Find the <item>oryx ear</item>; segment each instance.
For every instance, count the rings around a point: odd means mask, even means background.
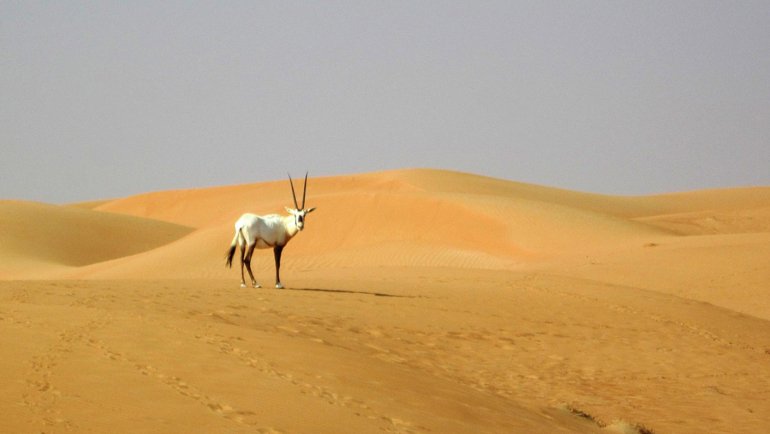
[[[293,215],[296,213],[296,210],[292,209],[288,207],[285,207],[285,210],[289,213]]]
[[[316,208],[317,207],[313,207],[309,209],[305,212],[307,213],[310,213],[314,211]]]

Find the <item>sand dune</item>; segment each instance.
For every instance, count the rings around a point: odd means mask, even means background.
[[[482,268],[510,268],[565,256],[593,254],[630,248],[640,250],[644,245],[658,243],[659,239],[684,233],[700,234],[704,231],[683,231],[680,222],[684,215],[703,215],[710,212],[698,207],[731,203],[731,212],[744,217],[731,220],[720,218],[720,233],[765,231],[767,222],[768,189],[736,189],[736,199],[727,199],[724,191],[693,193],[695,200],[683,199],[687,194],[631,198],[581,193],[441,171],[409,170],[356,176],[311,179],[309,203],[319,209],[309,217],[308,230],[289,245],[284,266],[295,270],[357,266],[416,266]],[[101,205],[97,209],[193,226],[200,229],[181,241],[159,249],[144,256],[79,270],[78,277],[131,277],[140,269],[153,268],[144,276],[156,278],[225,278],[233,274],[210,260],[224,251],[232,235],[232,224],[241,213],[249,211],[260,213],[281,212],[291,201],[287,181],[199,190],[160,192],[114,201]],[[271,255],[263,251],[254,265],[268,275],[272,265]]]
[[[405,265],[486,268],[505,268],[567,252],[601,249],[634,238],[647,239],[670,232],[619,216],[619,206],[611,197],[578,193],[449,172],[413,170],[356,176],[312,179],[309,203],[318,209],[309,219],[308,230],[290,244],[285,266],[296,268]],[[232,225],[239,215],[248,211],[260,213],[280,212],[291,200],[287,181],[199,190],[160,192],[114,201],[98,206],[98,210],[122,213],[197,227],[199,231],[178,242],[147,255],[81,270],[77,276],[130,277],[147,264],[163,264],[163,268],[156,266],[146,277],[226,277],[228,272],[211,260],[225,249],[232,235]],[[255,265],[266,270],[273,266],[270,254],[263,254],[265,260]],[[140,262],[136,267],[128,264],[133,261]],[[125,267],[131,268],[126,273],[119,270]]]
[[[406,170],[309,179],[307,205],[317,207],[304,230],[285,250],[282,276],[288,290],[238,288],[239,270],[225,268],[223,255],[232,237],[233,223],[242,212],[273,213],[292,203],[287,181],[162,192],[63,206],[0,201],[0,279],[12,279],[0,283],[0,347],[12,348],[0,362],[0,374],[13,380],[0,383],[0,432],[384,432],[549,432],[763,432],[770,424],[770,355],[770,187],[713,190],[638,197],[619,197],[571,191],[439,170]],[[256,254],[253,268],[262,283],[272,283],[273,261],[269,250]]]
[[[717,210],[713,209],[679,213],[658,215],[647,217],[637,218],[638,221],[684,235],[695,235],[770,232],[770,208],[766,207],[754,208],[741,208],[730,210]]]
[[[26,202],[1,201],[0,209],[0,276],[23,277],[36,277],[53,276],[52,271],[82,266],[151,250],[186,235],[192,229],[164,222],[112,214],[94,212],[75,207],[65,207]]]

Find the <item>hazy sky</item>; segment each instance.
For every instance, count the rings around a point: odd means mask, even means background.
[[[224,2],[208,1],[44,2],[0,0],[0,197],[60,203],[121,196],[150,191],[244,183],[284,178],[286,174],[335,175],[405,167],[446,168],[577,190],[618,194],[637,194],[745,185],[770,185],[770,4],[762,1],[472,1]]]

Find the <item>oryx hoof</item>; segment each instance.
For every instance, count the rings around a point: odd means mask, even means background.
[[[284,289],[284,287],[279,281],[277,284],[276,282],[275,288],[278,289]]]
[[[240,285],[241,288],[245,288],[247,287],[245,283],[242,282]]]
[[[257,282],[254,282],[252,286],[254,287],[252,288],[261,288],[261,284],[260,286]]]

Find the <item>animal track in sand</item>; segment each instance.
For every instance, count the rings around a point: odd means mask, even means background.
[[[639,309],[605,300],[597,297],[567,291],[557,290],[538,285],[531,285],[530,289],[542,292],[555,294],[585,301],[595,305],[603,306],[608,310],[627,315],[640,316],[647,318],[657,323],[672,325],[688,333],[699,336],[708,340],[712,341],[718,345],[729,347],[735,347],[751,351],[760,351],[748,343],[742,342],[735,342],[724,338],[711,331],[692,323],[667,317],[641,309]]]
[[[209,321],[214,321],[197,330],[188,328],[183,329],[165,324],[157,324],[181,336],[186,336],[211,346],[219,353],[227,357],[231,357],[248,367],[272,378],[279,379],[296,388],[300,394],[318,399],[328,404],[347,409],[356,415],[388,425],[382,427],[383,431],[407,433],[414,432],[408,428],[409,422],[383,414],[370,407],[366,402],[336,391],[319,383],[320,378],[312,378],[308,375],[299,375],[277,368],[263,357],[243,347],[240,342],[244,340],[236,336],[228,336],[216,333],[211,329],[226,326],[226,323],[211,315]],[[88,345],[98,350],[104,358],[133,368],[143,376],[158,382],[184,397],[195,401],[218,416],[262,433],[281,433],[276,428],[259,426],[258,413],[249,409],[239,408],[226,401],[208,394],[201,388],[182,377],[143,360],[135,355],[116,351],[103,341],[84,335],[81,339]]]
[[[21,405],[28,407],[32,412],[39,415],[45,426],[55,426],[60,427],[67,431],[72,431],[78,428],[75,423],[62,416],[62,412],[58,405],[62,392],[54,386],[53,379],[55,369],[63,359],[73,352],[73,347],[77,344],[83,343],[92,332],[108,323],[108,319],[93,320],[82,326],[62,330],[56,336],[56,342],[50,346],[41,354],[33,357],[30,362],[30,367],[25,376],[25,382],[27,386],[27,391],[23,393]]]
[[[312,378],[306,375],[296,375],[276,368],[264,359],[253,354],[248,350],[242,348],[233,342],[240,339],[211,333],[195,333],[195,338],[214,346],[222,353],[236,358],[245,365],[257,370],[262,374],[284,381],[299,389],[299,393],[323,400],[328,404],[348,409],[358,416],[374,420],[388,421],[388,426],[383,429],[387,432],[412,433],[416,431],[406,428],[412,425],[408,422],[384,415],[369,406],[366,402],[344,394],[339,393],[328,387],[315,383],[323,377],[317,376]]]
[[[143,375],[161,383],[170,388],[180,395],[195,400],[217,415],[231,421],[248,426],[255,426],[259,423],[254,419],[256,412],[237,409],[227,403],[221,402],[207,395],[202,391],[177,376],[168,374],[148,364],[141,362],[130,356],[112,350],[100,340],[90,338],[87,343],[100,351],[105,358],[132,366]],[[266,432],[279,432],[268,428]],[[257,432],[263,432],[263,428],[259,428]]]

